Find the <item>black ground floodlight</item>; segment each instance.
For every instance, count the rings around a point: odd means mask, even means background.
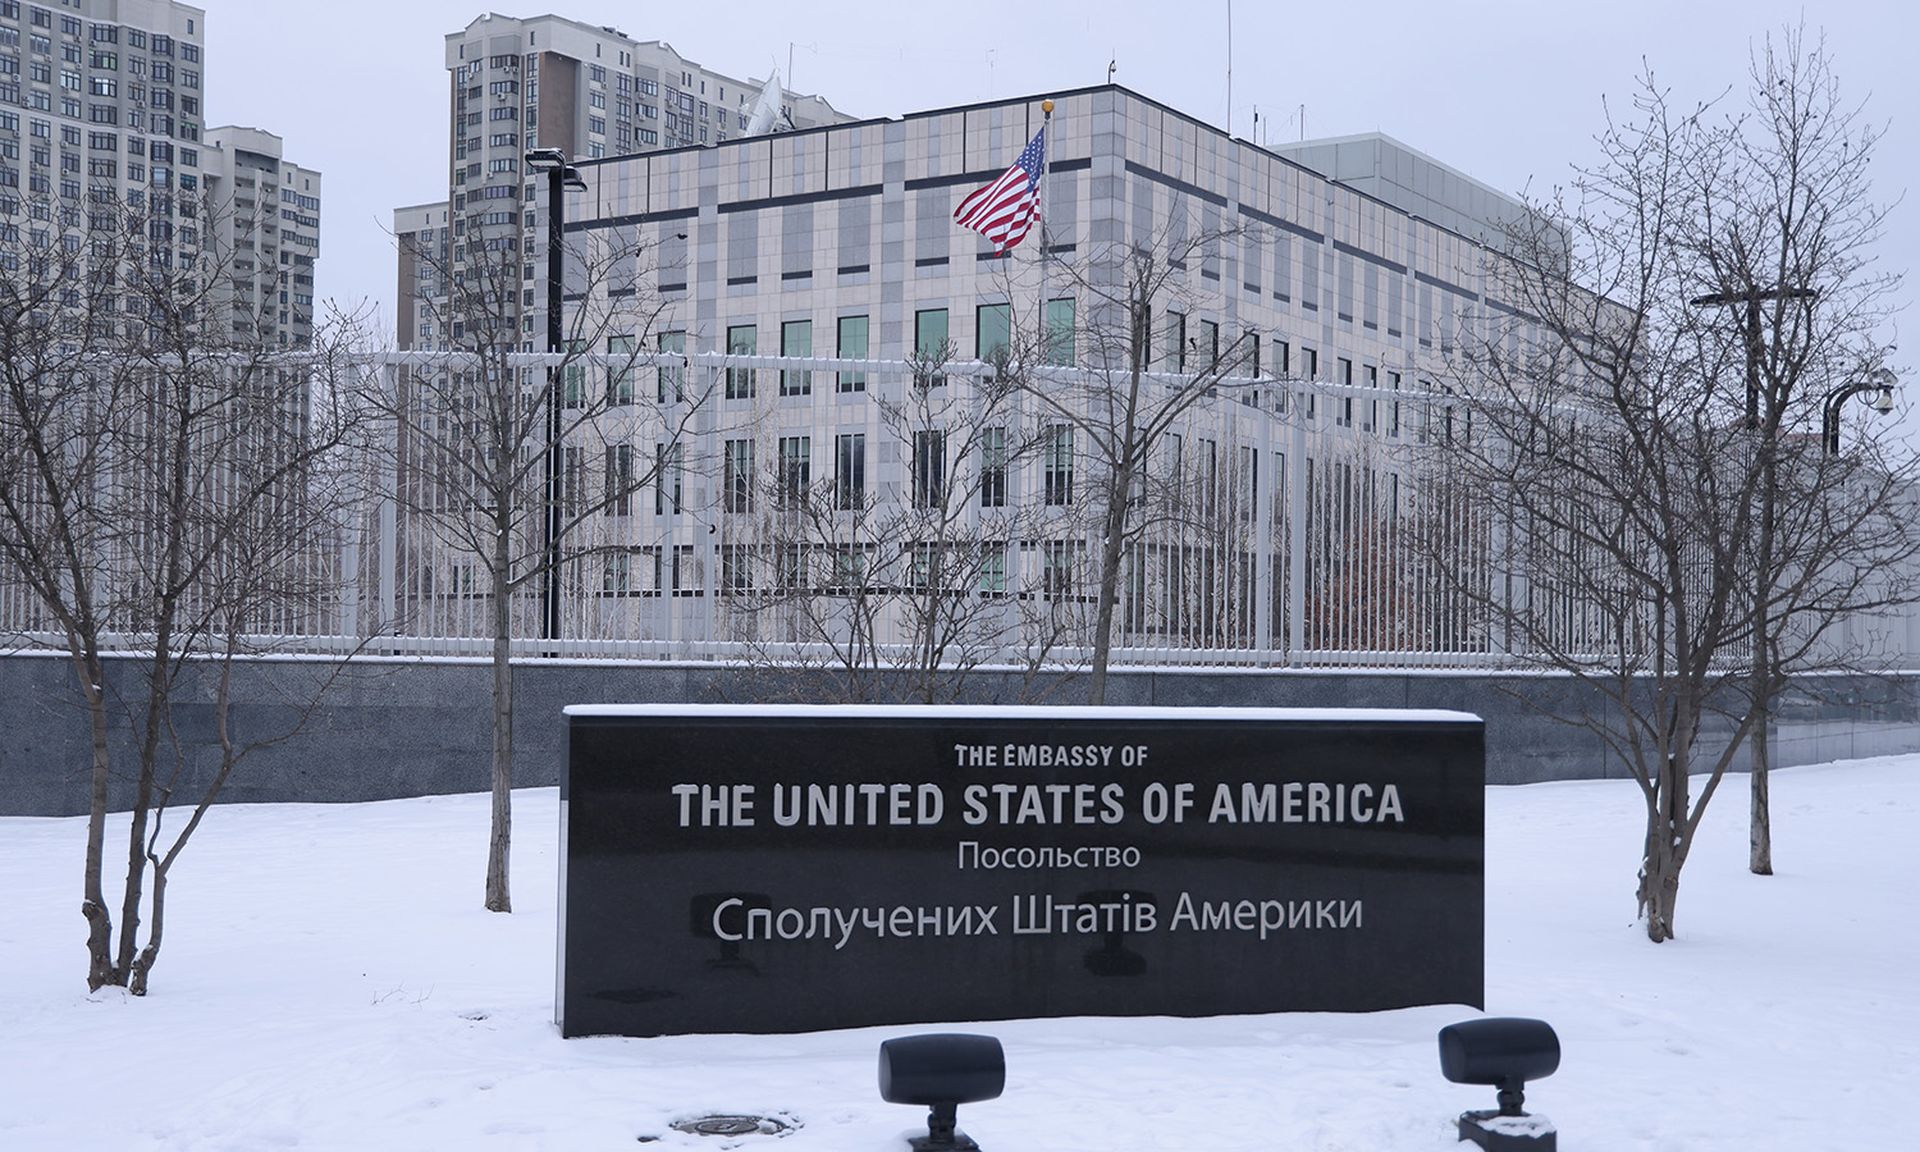
[[[908,1141],[917,1152],[978,1152],[978,1144],[957,1130],[957,1106],[997,1098],[1005,1086],[1005,1058],[999,1039],[985,1035],[941,1033],[903,1037],[885,1041],[880,1045],[878,1075],[880,1094],[886,1102],[930,1107],[927,1136]]]
[[[1523,1109],[1525,1083],[1551,1075],[1560,1065],[1560,1045],[1556,1034],[1546,1022],[1537,1019],[1501,1017],[1468,1021],[1443,1027],[1438,1036],[1442,1074],[1451,1082],[1497,1087],[1497,1110],[1466,1112],[1457,1119],[1460,1140],[1473,1142],[1489,1152],[1557,1152],[1557,1135],[1547,1117],[1527,1114]]]

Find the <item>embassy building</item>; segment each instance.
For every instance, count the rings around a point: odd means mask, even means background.
[[[633,414],[601,421],[604,440],[567,448],[566,491],[596,495],[639,473],[653,477],[646,494],[609,502],[594,539],[614,551],[578,565],[562,596],[563,636],[617,642],[609,651],[682,656],[705,642],[825,639],[837,625],[763,610],[784,588],[846,599],[849,588],[920,589],[955,543],[911,543],[911,515],[876,532],[873,509],[923,509],[956,487],[971,506],[954,593],[1008,602],[992,648],[1013,660],[1086,643],[1100,530],[1095,510],[1100,463],[1088,437],[1032,393],[1006,398],[1004,414],[980,425],[977,379],[1019,328],[1044,326],[1047,363],[1068,372],[1112,356],[1115,310],[1098,299],[1093,254],[1121,244],[1173,254],[1166,289],[1153,299],[1151,368],[1192,373],[1232,348],[1235,374],[1268,386],[1225,388],[1185,413],[1150,465],[1171,491],[1184,488],[1189,510],[1132,544],[1116,619],[1117,648],[1190,649],[1249,664],[1291,663],[1310,653],[1434,652],[1437,661],[1492,652],[1466,611],[1416,593],[1418,560],[1401,552],[1410,454],[1454,420],[1433,380],[1459,332],[1509,308],[1490,296],[1503,224],[1525,213],[1521,204],[1383,135],[1262,148],[1116,85],[1054,95],[1040,228],[1008,255],[952,220],[960,199],[1001,176],[1044,121],[1039,96],[576,162],[588,190],[567,193],[567,307],[591,314],[637,296],[652,299],[635,331],[596,330],[595,353],[635,349],[686,356],[688,367],[605,373]],[[789,493],[824,487],[829,510],[797,535]],[[950,357],[945,398],[926,409],[925,363]],[[875,642],[914,643],[897,622],[877,626]],[[852,371],[832,359],[893,362],[893,371]],[[611,255],[627,267],[587,278],[579,270]],[[443,618],[436,635],[467,635],[467,625]],[[754,357],[815,358],[811,370]],[[544,251],[528,250],[529,264],[546,276]]]

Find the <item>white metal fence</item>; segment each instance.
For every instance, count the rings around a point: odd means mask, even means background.
[[[916,387],[913,362],[629,352],[510,355],[504,363],[536,406],[547,369],[566,374],[565,394],[605,401],[560,434],[556,496],[570,511],[554,587],[560,628],[547,636],[543,483],[529,485],[513,527],[512,651],[523,657],[800,663],[1077,665],[1091,652],[1106,475],[1089,431],[1018,390],[1003,394],[983,384],[995,369],[978,361],[945,364],[938,388]],[[1443,443],[1470,430],[1446,393],[1301,380],[1229,379],[1153,447],[1135,491],[1113,625],[1116,665],[1478,669],[1526,664],[1497,626],[1502,598],[1548,594],[1491,566],[1497,512],[1446,475]],[[312,541],[310,597],[262,608],[250,647],[284,653],[480,657],[492,650],[493,598],[487,558],[461,542],[491,510],[427,460],[389,411],[338,465],[360,485]],[[16,572],[0,569],[0,630],[20,644],[61,647],[58,630]],[[391,399],[422,374],[462,371],[447,353],[368,356],[357,376]],[[1903,662],[1913,625],[1905,616],[1877,623]],[[1563,605],[1570,640],[1592,625],[1580,604]],[[131,626],[112,640],[137,650],[146,639]],[[1185,378],[1153,375],[1149,387],[1172,389]],[[1461,572],[1488,596],[1462,594]]]

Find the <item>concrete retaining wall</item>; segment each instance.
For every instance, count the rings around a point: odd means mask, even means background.
[[[301,661],[260,661],[239,669],[231,727],[241,740],[298,732],[250,754],[222,791],[223,802],[345,802],[483,790],[489,783],[490,670],[485,664],[406,661],[357,663],[335,683],[303,727],[298,709],[329,666]],[[1486,719],[1489,781],[1502,784],[1626,775],[1593,734],[1553,719],[1599,706],[1592,694],[1566,677],[1516,674],[1160,670],[1114,673],[1107,696],[1112,704],[1447,708],[1474,712]],[[735,702],[821,698],[802,678],[713,665],[654,665],[533,662],[516,667],[516,784],[535,787],[556,784],[563,747],[562,705],[606,702]],[[58,816],[87,811],[88,733],[70,665],[63,657],[0,656],[0,815]],[[1920,675],[1809,678],[1784,705],[1775,732],[1776,763],[1784,765],[1920,750]],[[209,684],[190,678],[178,695],[180,797],[194,796],[218,762]],[[969,702],[1080,702],[1084,681],[1065,676],[1030,685],[1009,674],[979,673],[967,685]],[[109,669],[110,690],[136,673],[129,661],[114,660]],[[116,731],[115,758],[130,763],[129,724]],[[114,807],[125,807],[130,790],[124,780],[115,782]]]

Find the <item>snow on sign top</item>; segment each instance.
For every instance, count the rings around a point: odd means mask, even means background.
[[[563,713],[570,718],[637,718],[682,717],[692,719],[761,718],[984,720],[1083,720],[1184,722],[1253,721],[1458,724],[1481,723],[1480,716],[1460,711],[1400,709],[1120,706],[882,705],[674,704],[585,704],[565,706]]]

